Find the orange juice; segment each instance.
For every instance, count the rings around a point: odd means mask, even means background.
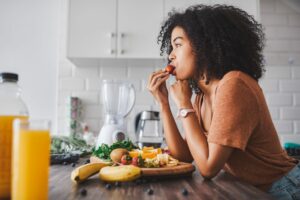
[[[13,120],[17,118],[22,118],[24,119],[28,117],[22,116],[0,116],[0,199],[2,198],[6,198],[10,197],[11,185],[11,159],[12,141],[13,133],[12,135]]]
[[[12,200],[31,200],[36,199],[41,200],[48,199],[48,178],[50,159],[50,135],[49,130],[28,129],[24,129],[20,128],[19,130],[13,130],[17,132],[15,132],[13,155],[13,168],[12,191]]]

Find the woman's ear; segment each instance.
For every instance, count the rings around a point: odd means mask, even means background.
[[[204,85],[208,85],[209,84],[209,80],[205,74],[202,74],[200,77],[200,81],[202,81],[206,84]]]

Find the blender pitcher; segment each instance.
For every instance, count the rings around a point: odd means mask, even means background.
[[[110,80],[103,80],[102,89],[103,106],[105,115],[105,122],[103,126],[100,131],[97,142],[97,147],[101,145],[101,144],[105,144],[110,145],[115,142],[124,140],[128,138],[126,127],[124,124],[125,117],[129,114],[133,107],[135,102],[135,91],[133,85],[129,83],[124,81]]]

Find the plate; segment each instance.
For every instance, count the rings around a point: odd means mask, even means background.
[[[191,163],[179,162],[179,164],[175,166],[166,166],[158,168],[141,168],[143,178],[144,177],[166,177],[164,176],[170,177],[174,176],[175,177],[179,175],[191,175],[195,170],[195,166],[192,164]],[[90,161],[92,163],[94,163],[105,162],[99,158],[95,156],[91,156]]]

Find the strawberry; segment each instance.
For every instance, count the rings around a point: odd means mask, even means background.
[[[138,166],[138,157],[133,157],[132,159],[132,163],[131,164],[135,166]]]
[[[174,75],[173,73],[175,68],[173,65],[167,65],[165,69],[165,72],[166,70],[169,74]]]

